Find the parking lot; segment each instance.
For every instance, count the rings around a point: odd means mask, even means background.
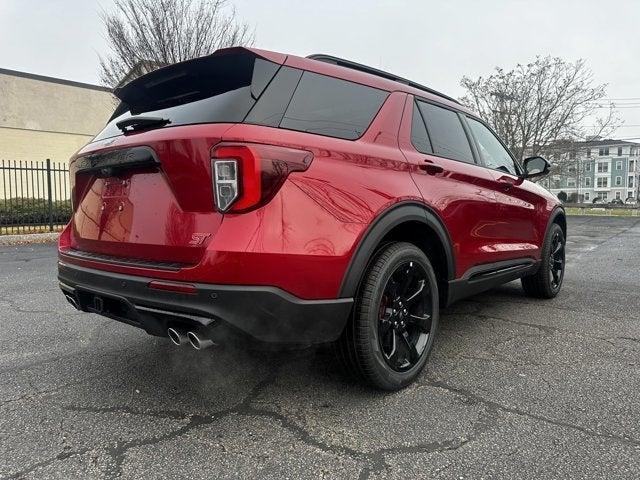
[[[587,478],[640,478],[640,218],[569,217],[568,271],[561,295],[551,302],[527,299],[516,282],[459,303],[444,312],[432,359],[416,384],[398,393],[380,393],[351,382],[326,351],[259,353],[220,348],[198,352],[113,321],[73,311],[56,288],[56,250],[52,244],[0,248],[0,478]]]

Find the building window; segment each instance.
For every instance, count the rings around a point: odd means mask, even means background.
[[[622,156],[622,147],[618,147],[617,152],[618,152],[617,154],[618,156]]]
[[[590,200],[590,194],[589,192],[585,192],[584,195],[584,200],[586,201]]]
[[[622,161],[616,161],[616,170],[622,170]]]
[[[609,169],[608,168],[609,165],[608,162],[598,162],[597,167],[597,172],[600,173],[608,173]]]
[[[633,198],[633,191],[628,191],[628,194],[627,198]]]
[[[586,157],[589,158],[591,157],[591,149],[587,149],[586,152]]]
[[[598,155],[601,156],[608,156],[609,154],[609,147],[600,147],[599,150]]]
[[[604,201],[607,201],[608,197],[608,192],[598,192],[596,197]]]
[[[591,187],[591,178],[589,177],[585,177],[584,182],[584,186],[587,187]]]
[[[633,188],[634,186],[634,176],[629,176],[628,179],[628,186],[629,188]]]
[[[634,172],[635,170],[635,160],[629,160],[629,172]]]
[[[575,188],[576,186],[576,182],[575,178],[568,178],[567,181],[567,187],[571,188]]]
[[[557,189],[561,188],[561,180],[559,176],[554,176],[551,180],[552,184],[552,188]]]
[[[585,171],[590,172],[591,170],[591,162],[587,162],[586,164],[585,162]]]
[[[615,179],[615,186],[622,186],[622,177],[620,176],[616,176]]]
[[[607,188],[609,185],[609,178],[607,177],[598,177],[597,180],[597,188]]]
[[[621,200],[621,192],[617,191],[616,193],[615,191],[615,196],[616,200]]]

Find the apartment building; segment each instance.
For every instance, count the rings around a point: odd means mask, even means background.
[[[576,142],[557,149],[556,153],[552,153],[550,160],[553,167],[550,175],[540,183],[556,195],[565,193],[569,202],[584,203],[590,203],[596,201],[609,202],[616,200],[638,199],[638,183],[640,171],[640,143],[631,142],[612,139],[605,139],[580,142]]]

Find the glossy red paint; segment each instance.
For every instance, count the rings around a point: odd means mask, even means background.
[[[176,282],[276,286],[302,299],[336,299],[350,262],[370,226],[394,205],[406,201],[424,205],[440,219],[453,245],[455,268],[452,277],[458,278],[476,265],[523,257],[538,259],[547,223],[558,201],[535,184],[483,167],[418,152],[410,142],[413,95],[431,98],[451,107],[452,102],[386,79],[324,63],[256,50],[257,54],[276,62],[354,81],[391,92],[367,131],[355,141],[251,124],[207,124],[180,126],[132,133],[87,145],[71,161],[80,156],[135,146],[149,146],[157,155],[162,167],[156,169],[138,170],[111,178],[84,178],[76,182],[75,213],[60,239],[59,255],[63,262],[97,269]],[[248,211],[223,214],[214,209],[211,164],[212,150],[221,142],[266,144],[311,152],[313,160],[305,171],[292,171],[268,203]],[[112,263],[66,255],[72,249],[137,260],[180,263],[183,267],[174,271],[140,264]]]

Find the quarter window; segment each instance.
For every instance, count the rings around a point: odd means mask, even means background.
[[[469,142],[457,113],[453,111],[424,102],[418,101],[419,108],[425,120],[432,146],[434,154],[447,158],[458,160],[469,163],[475,163]]]
[[[476,120],[469,118],[469,125],[477,142],[484,163],[489,167],[493,169],[500,170],[513,175],[518,175],[518,170],[514,161],[509,153],[492,132],[484,125]]]
[[[364,133],[382,105],[388,96],[388,92],[355,83],[306,71],[303,75],[280,124],[282,128],[324,135],[346,139],[357,139]]]

